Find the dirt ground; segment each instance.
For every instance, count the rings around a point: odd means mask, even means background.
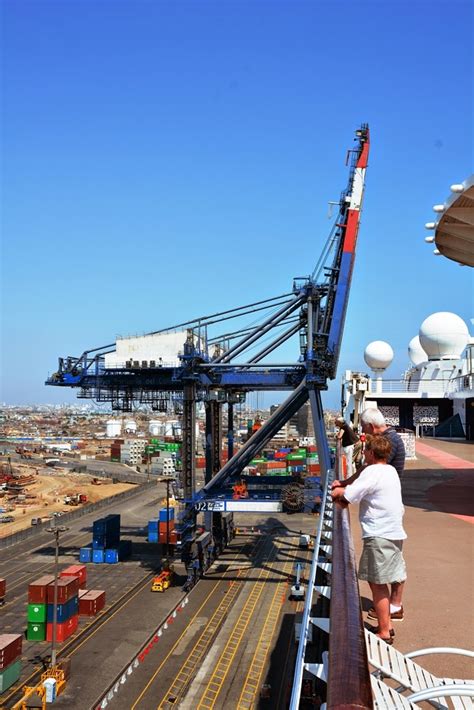
[[[37,476],[35,472],[39,467],[24,465],[15,465],[15,472],[22,475],[34,473],[35,477],[35,482],[25,487],[22,493],[35,496],[28,498],[23,502],[14,504],[14,508],[1,515],[11,515],[15,518],[14,522],[0,524],[0,537],[4,537],[24,529],[30,527],[32,518],[39,517],[47,517],[52,513],[58,511],[69,512],[78,507],[82,507],[117,494],[133,487],[133,484],[120,483],[114,484],[108,479],[104,479],[99,486],[92,484],[93,476],[81,473],[73,473],[58,466],[44,474],[40,469]],[[79,493],[86,494],[88,503],[78,506],[65,505],[64,500],[65,496]],[[2,496],[0,491],[0,506],[7,508],[10,507],[6,496]]]

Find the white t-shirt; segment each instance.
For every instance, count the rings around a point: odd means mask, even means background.
[[[350,503],[360,503],[359,518],[362,530],[362,537],[380,537],[391,540],[401,540],[407,537],[402,524],[404,512],[404,507],[402,503],[400,479],[396,470],[392,465],[378,463],[371,465],[364,469],[357,480],[344,488],[344,497]]]

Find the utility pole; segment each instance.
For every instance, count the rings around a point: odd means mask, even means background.
[[[47,532],[54,534],[55,538],[55,563],[54,578],[53,617],[52,642],[51,653],[51,666],[53,669],[56,665],[56,643],[57,621],[58,586],[59,560],[59,534],[68,530],[69,528],[65,526],[54,526],[46,529]]]

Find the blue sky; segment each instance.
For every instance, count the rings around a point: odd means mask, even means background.
[[[327,205],[346,185],[345,153],[360,122],[370,122],[372,146],[358,250],[339,369],[364,369],[363,350],[372,339],[388,340],[396,352],[388,376],[398,377],[408,364],[407,345],[425,317],[438,310],[454,311],[469,324],[472,313],[472,270],[431,254],[434,247],[424,244],[424,222],[434,219],[433,204],[444,201],[451,185],[472,173],[472,12],[470,3],[457,0],[350,2],[249,1],[189,2],[3,0],[2,7],[3,54],[2,211],[2,383],[0,399],[10,403],[75,401],[75,393],[44,386],[45,377],[56,369],[57,358],[114,341],[116,335],[143,332],[290,291],[293,277],[311,272],[328,233]],[[339,404],[340,374],[324,400],[328,407]],[[297,359],[297,345],[286,351],[287,359]]]

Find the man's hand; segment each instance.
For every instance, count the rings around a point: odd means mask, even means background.
[[[344,488],[342,487],[337,487],[332,490],[331,493],[332,500],[339,504],[340,505],[344,508],[348,506],[348,502],[345,500],[344,495]]]
[[[336,480],[332,482],[331,489],[334,490],[335,488],[344,487],[345,487],[345,482],[338,480]]]

